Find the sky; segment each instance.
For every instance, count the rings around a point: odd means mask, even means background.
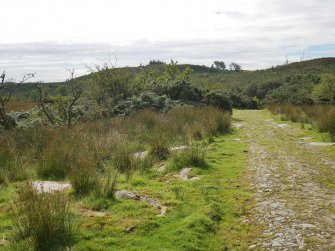
[[[6,70],[8,78],[19,79],[25,73],[36,73],[36,81],[64,81],[67,77],[69,68],[74,68],[77,76],[89,73],[86,65],[102,64],[109,54],[117,58],[117,66],[136,66],[147,63],[152,59],[167,61],[173,59],[179,62],[210,66],[215,59],[228,63],[235,62],[241,65],[243,69],[262,69],[285,63],[287,57],[290,62],[322,57],[335,57],[335,0],[187,0],[76,0],[1,0],[0,25],[0,71]]]

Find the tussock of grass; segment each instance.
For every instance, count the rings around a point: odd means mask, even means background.
[[[76,237],[78,228],[78,223],[71,212],[69,200],[65,194],[60,192],[52,193],[43,193],[39,194],[33,187],[31,183],[28,183],[20,188],[18,201],[13,208],[13,218],[14,228],[18,238],[28,240],[32,242],[36,250],[56,250],[71,246]]]
[[[206,157],[206,151],[198,146],[194,146],[190,148],[185,150],[180,151],[176,153],[172,156],[170,167],[173,169],[177,169],[178,170],[183,168],[192,166],[202,168],[207,168],[208,164],[205,157]]]

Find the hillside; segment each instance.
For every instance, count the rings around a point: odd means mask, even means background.
[[[262,70],[248,71],[244,70],[238,72],[226,70],[221,70],[205,66],[187,64],[177,65],[178,71],[181,72],[188,68],[192,69],[189,80],[193,85],[203,90],[218,90],[225,93],[229,96],[233,95],[238,96],[238,100],[247,100],[241,103],[249,103],[251,98],[256,97],[258,99],[267,103],[276,102],[310,103],[312,99],[310,95],[314,86],[320,82],[321,78],[324,74],[334,74],[335,70],[335,58],[329,57],[297,62]],[[149,82],[156,81],[152,75],[158,76],[163,74],[164,70],[167,65],[163,64],[134,67],[108,69],[108,72],[119,71],[123,74],[127,75],[127,81],[138,86],[147,86]],[[25,84],[20,89],[16,96],[28,100],[34,97],[35,88],[30,84]],[[59,95],[60,86],[67,86],[63,82],[58,83],[45,83],[44,87],[46,94],[52,96]],[[92,74],[81,76],[76,79],[86,90],[88,84],[92,78]],[[290,96],[293,92],[297,94],[297,97]],[[243,105],[233,103],[234,106],[238,107]],[[267,95],[271,92],[271,96]]]

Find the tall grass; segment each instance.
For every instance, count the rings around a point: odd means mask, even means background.
[[[25,165],[17,165],[14,169],[14,173],[24,173],[23,171],[15,168],[21,166],[28,166],[36,169],[37,176],[44,179],[71,179],[77,194],[86,193],[84,186],[93,186],[94,181],[90,180],[94,173],[103,172],[104,163],[110,163],[119,172],[128,176],[142,164],[133,156],[134,152],[149,150],[150,154],[158,161],[165,159],[170,155],[168,150],[171,146],[188,145],[194,140],[214,136],[228,131],[230,124],[230,115],[211,107],[177,107],[166,113],[162,113],[145,110],[137,112],[129,116],[77,124],[71,128],[62,126],[52,127],[45,127],[41,126],[7,132],[0,136],[0,158],[5,159],[0,163],[14,163],[15,156],[20,156],[21,160],[25,160]],[[148,161],[145,166],[152,162]]]
[[[71,212],[69,200],[65,194],[60,192],[50,193],[38,193],[33,187],[31,183],[28,183],[22,187],[20,187],[18,201],[13,208],[13,215],[12,219],[14,224],[14,229],[18,238],[29,240],[33,243],[35,250],[63,250],[67,247],[70,247],[76,237],[78,229],[78,223],[74,216]]]
[[[194,146],[190,148],[182,151],[177,152],[173,155],[171,160],[172,168],[174,169],[178,169],[178,170],[186,167],[190,167],[192,166],[202,168],[207,168],[208,164],[205,158],[206,156],[206,151],[202,148],[198,146]]]
[[[273,105],[268,107],[269,111],[275,114],[279,114],[283,120],[288,120],[294,122],[306,123],[310,124],[316,128],[321,132],[329,132],[331,137],[332,141],[335,141],[335,106],[331,105],[314,105],[298,106],[287,104],[283,105]]]

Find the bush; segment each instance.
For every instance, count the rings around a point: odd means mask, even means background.
[[[209,106],[213,106],[219,108],[220,110],[230,112],[228,113],[232,114],[232,104],[229,98],[225,95],[221,93],[212,91],[213,92],[210,92],[205,95],[203,100],[205,104]]]
[[[13,206],[13,215],[12,219],[14,223],[14,228],[18,238],[31,240],[36,250],[64,250],[60,248],[72,245],[78,232],[78,223],[71,212],[70,203],[65,194],[60,192],[50,193],[38,193],[33,187],[31,183],[28,183],[19,189],[19,201]]]

